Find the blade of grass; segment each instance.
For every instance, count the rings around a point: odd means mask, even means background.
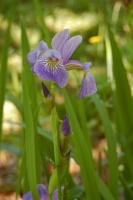
[[[127,167],[125,171],[126,175],[130,180],[131,176],[133,179],[133,172],[132,167],[133,163],[132,150],[133,143],[127,141],[130,141],[130,137],[133,132],[133,125],[132,121],[133,117],[133,100],[131,95],[131,91],[127,77],[126,71],[123,64],[121,55],[114,38],[112,33],[108,24],[106,24],[106,36],[111,45],[112,52],[113,66],[113,74],[115,82],[114,96],[116,112],[117,116],[117,125],[119,132],[120,143],[121,143],[123,150],[124,148],[125,153],[124,160],[125,158],[125,163]]]
[[[41,25],[45,38],[47,38],[47,43],[50,44],[50,40],[48,30],[47,32],[47,28],[44,21],[44,16],[41,8],[41,4],[40,4],[39,0],[33,0],[34,5],[37,12],[37,15],[39,19]]]
[[[35,200],[39,200],[37,188],[37,181],[36,158],[35,141],[36,139],[35,134],[34,120],[31,105],[29,95],[25,78],[23,73],[22,81],[23,85],[23,94],[24,110],[24,114],[26,126],[25,131],[25,143],[26,159],[26,163],[28,175],[29,182],[31,193],[32,191],[33,199]]]
[[[98,97],[97,95],[93,95],[91,98],[95,105],[100,116],[102,123],[104,127],[105,132],[104,133],[107,140],[108,147],[108,151],[107,156],[108,154],[109,166],[108,164],[109,170],[109,188],[113,195],[115,199],[117,199],[118,193],[118,163],[117,156],[116,145],[116,141],[114,133],[106,110],[102,102]]]
[[[5,93],[6,84],[7,68],[8,52],[10,41],[10,32],[12,17],[11,18],[9,21],[7,29],[5,35],[4,43],[3,48],[1,61],[0,76],[0,142],[1,144],[2,128],[2,124],[3,112],[3,108]]]
[[[86,199],[94,200],[95,199],[99,200],[100,198],[99,191],[98,191],[96,182],[95,178],[95,174],[94,165],[91,154],[91,148],[89,152],[87,145],[77,119],[76,116],[75,112],[71,103],[68,95],[65,89],[63,89],[63,93],[65,98],[65,105],[69,118],[71,127],[73,131],[73,138],[77,155],[81,168],[81,172],[85,188],[86,195]]]
[[[97,180],[98,189],[104,200],[115,200],[118,198],[114,198],[112,194],[108,188],[103,182],[100,177],[96,174],[96,182]]]
[[[25,128],[25,138],[24,138],[26,154],[26,161],[28,177],[29,181],[30,189],[33,195],[33,198],[36,200],[38,199],[37,184],[40,180],[40,159],[38,145],[37,128],[37,124],[38,116],[36,113],[37,103],[36,88],[34,78],[32,73],[31,73],[29,65],[27,59],[27,54],[29,51],[29,46],[25,28],[25,25],[22,18],[21,19],[22,41],[22,59],[23,67],[22,76],[23,96],[23,100],[24,118],[26,127]]]

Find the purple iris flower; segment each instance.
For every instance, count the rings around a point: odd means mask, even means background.
[[[48,200],[48,193],[46,187],[42,184],[38,184],[38,191],[40,199],[41,200]],[[33,200],[31,192],[27,192],[27,193],[23,195],[22,200]],[[52,196],[52,200],[58,200],[58,190],[56,189],[53,194]]]
[[[62,88],[65,87],[68,82],[68,70],[76,69],[83,70],[84,72],[88,71],[91,66],[90,62],[83,63],[79,61],[75,60],[69,60],[69,59],[75,50],[82,41],[82,37],[80,35],[74,36],[70,39],[69,30],[65,29],[54,36],[52,40],[52,49],[49,49],[47,45],[44,41],[42,41],[38,44],[37,48],[29,52],[27,57],[31,67],[32,72],[33,72],[39,77],[44,80],[49,80],[53,81]],[[86,96],[90,95],[89,93],[85,94],[81,91],[82,95],[78,95],[83,97],[84,95]],[[89,81],[84,80],[84,82],[89,83]],[[82,86],[82,90],[84,89],[84,83]],[[87,76],[83,77],[85,78],[85,79],[90,77]],[[92,83],[91,84],[95,83],[94,78]],[[91,93],[91,94],[95,92],[96,91],[92,92]]]

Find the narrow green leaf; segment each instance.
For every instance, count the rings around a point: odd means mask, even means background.
[[[96,174],[96,182],[97,180],[98,189],[104,200],[115,200],[118,198],[114,198],[112,194],[108,188],[103,182],[100,177]]]
[[[24,75],[23,73],[23,80],[22,78],[23,86],[23,92],[24,110],[24,114],[26,126],[25,133],[25,142],[26,160],[26,164],[27,168],[28,176],[30,187],[34,200],[39,200],[37,188],[37,183],[36,166],[36,160],[35,155],[36,157],[35,143],[35,139],[36,139],[35,135],[34,120],[31,105],[28,91],[27,86]]]
[[[91,150],[91,148],[89,152],[87,145],[87,143],[85,140],[82,132],[77,119],[68,95],[65,89],[63,89],[63,93],[65,98],[65,105],[69,118],[71,127],[74,134],[73,133],[73,138],[77,155],[81,168],[81,172],[85,189],[86,195],[86,199],[94,200],[95,199],[99,200],[100,198],[99,191],[98,191],[96,182],[95,177],[94,164],[92,159]]]
[[[39,19],[41,26],[42,29],[44,34],[45,38],[47,38],[47,41],[49,45],[50,43],[49,33],[48,33],[46,25],[45,25],[43,12],[41,8],[41,4],[40,4],[39,0],[33,0],[34,5],[37,12],[37,15]]]
[[[124,149],[125,155],[124,157],[125,161],[125,172],[128,179],[133,178],[133,172],[132,168],[133,162],[132,149],[133,143],[130,139],[131,137],[131,133],[133,133],[133,125],[132,121],[133,117],[133,100],[131,95],[131,91],[127,77],[126,71],[123,64],[121,55],[116,43],[113,35],[108,24],[107,23],[106,30],[106,36],[111,45],[112,53],[113,65],[112,70],[113,68],[113,74],[115,83],[114,94],[115,105],[117,118],[117,122],[116,124],[118,129],[119,139],[123,149]]]
[[[21,17],[22,42],[22,59],[23,67],[22,76],[23,96],[23,101],[24,117],[26,126],[25,129],[25,139],[24,137],[26,156],[26,161],[27,171],[30,188],[31,191],[34,199],[37,200],[38,198],[37,183],[40,182],[40,159],[38,146],[37,127],[37,120],[38,115],[36,115],[36,118],[34,117],[36,113],[37,102],[36,89],[35,83],[33,75],[30,70],[30,67],[27,60],[27,54],[29,51],[29,46],[24,23]]]
[[[11,20],[9,20],[8,26],[6,31],[5,36],[3,48],[1,61],[0,76],[0,143],[1,143],[2,127],[2,123],[3,111],[3,107],[5,95],[6,82],[7,70],[7,66],[8,54],[8,50],[10,42],[10,34]]]
[[[55,160],[55,164],[56,168],[55,169],[57,173],[57,177],[58,191],[58,198],[59,200],[63,199],[61,197],[61,169],[62,159],[60,151],[60,143],[59,128],[59,121],[57,113],[55,108],[54,107],[51,113],[51,120],[52,132],[53,136],[54,150]],[[53,189],[55,189],[54,187]]]
[[[31,102],[31,106],[33,110],[34,115],[35,114],[37,106],[37,101],[36,86],[33,73],[31,72],[29,62],[28,64],[27,55],[28,54],[30,50],[28,40],[26,33],[25,25],[22,18],[21,17],[21,22],[22,38],[22,54],[23,60],[22,58],[23,70],[24,74],[29,94],[29,97]]]
[[[91,98],[93,101],[97,109],[101,119],[102,123],[104,127],[105,132],[104,133],[107,140],[108,148],[108,154],[107,152],[109,163],[109,188],[113,195],[115,199],[117,199],[118,193],[118,165],[117,156],[116,145],[116,141],[112,127],[106,110],[102,102],[98,97],[97,95],[93,95]]]

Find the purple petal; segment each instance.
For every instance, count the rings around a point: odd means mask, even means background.
[[[94,78],[90,72],[86,72],[88,73],[85,73],[83,78],[82,83],[79,94],[78,93],[78,97],[79,99],[90,95],[96,92],[97,90]]]
[[[28,192],[22,196],[22,200],[33,200],[31,193],[32,192]]]
[[[38,189],[40,200],[48,200],[48,195],[46,187],[42,184],[38,184]]]
[[[42,83],[42,87],[44,96],[46,99],[51,98],[52,98],[52,96],[50,92],[43,82]]]
[[[42,79],[45,80],[50,80],[56,82],[61,88],[66,86],[66,85],[68,81],[68,73],[62,64],[58,63],[58,64],[55,65],[57,66],[52,67],[48,65],[47,61],[43,60],[41,60],[37,62],[34,66],[34,73]]]
[[[87,62],[83,63],[83,68],[86,72],[88,69],[91,69],[89,68],[93,65],[92,64],[91,62]]]
[[[69,33],[69,29],[66,29],[62,31],[55,35],[52,40],[52,48],[61,52],[62,49],[67,40],[70,38]]]
[[[55,82],[62,88],[66,86],[68,82],[68,73],[65,68],[57,68],[55,72],[53,74],[53,81]]]
[[[46,187],[42,184],[38,184],[37,188],[38,186],[38,191],[40,199],[41,200],[48,200],[48,196]],[[27,193],[23,195],[22,200],[33,200],[31,192],[27,192]]]
[[[37,49],[40,51],[44,51],[48,50],[48,48],[47,43],[46,43],[42,40],[43,41],[39,42]]]
[[[36,61],[38,57],[38,52],[35,48],[35,50],[30,51],[27,56],[28,60],[28,61],[31,65],[35,64]]]
[[[65,64],[67,62],[74,51],[78,46],[81,42],[82,41],[82,37],[80,36],[75,36],[71,38],[70,38],[65,44],[63,48],[63,63]]]
[[[64,137],[65,137],[69,134],[72,133],[69,122],[68,117],[68,116],[67,114],[64,118],[64,119],[61,125],[61,132],[63,136]]]
[[[52,200],[58,200],[58,189],[55,189],[53,195],[52,196]],[[64,188],[65,187],[61,187],[62,192]],[[63,198],[61,199],[63,200]]]

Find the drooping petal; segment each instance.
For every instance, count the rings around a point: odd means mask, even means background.
[[[68,82],[68,73],[64,67],[58,67],[55,71],[54,73],[53,71],[53,81],[55,82],[62,88],[66,86]]]
[[[79,35],[80,36],[75,36],[69,39],[65,44],[62,50],[63,52],[62,51],[63,55],[62,53],[63,57],[63,63],[66,64],[66,62],[67,62],[74,51],[78,46],[81,42],[82,41],[82,37]]]
[[[86,72],[88,69],[91,69],[89,68],[93,65],[92,64],[91,62],[87,62],[83,63],[83,68]]]
[[[69,134],[72,133],[69,122],[68,117],[68,115],[66,115],[63,120],[61,126],[61,132],[63,137],[65,137]]]
[[[78,97],[80,99],[84,97],[89,96],[97,91],[97,89],[95,81],[93,76],[90,72],[86,72],[88,73],[85,73],[83,78],[81,87],[79,92]]]
[[[75,70],[73,69],[81,70],[85,70],[85,71],[89,70],[89,69],[92,65],[92,63],[91,62],[87,62],[83,63],[77,60],[68,60],[65,65],[66,70]]]
[[[83,67],[83,63],[77,60],[68,60],[65,64],[66,71],[67,70],[74,70],[75,69],[80,70],[84,70]]]
[[[47,50],[41,57],[41,59],[40,59],[35,63],[34,68],[34,73],[42,79],[45,80],[49,80],[53,81],[59,85],[61,87],[65,87],[68,81],[68,73],[64,67],[62,63],[62,60],[60,60],[61,57],[59,52],[55,50]]]
[[[46,44],[43,40],[39,42],[37,50],[38,49],[40,51],[44,51],[48,50],[47,42]]]
[[[69,33],[69,29],[64,29],[64,30],[55,35],[52,40],[52,49],[53,49],[57,50],[61,52],[62,49],[67,40],[70,38]]]

